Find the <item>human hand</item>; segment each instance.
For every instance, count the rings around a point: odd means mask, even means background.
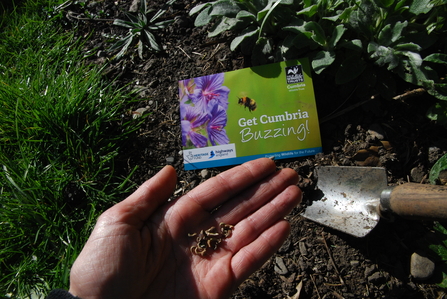
[[[180,198],[169,202],[176,185],[176,174],[174,168],[167,166],[126,199],[109,209],[100,216],[88,241],[72,267],[70,279],[70,293],[83,299],[102,298],[228,298],[238,285],[261,266],[282,245],[290,230],[288,222],[282,219],[301,201],[301,191],[296,185],[298,181],[298,174],[289,168],[276,171],[276,165],[272,160],[263,158],[235,167],[208,180]],[[197,233],[221,222],[235,225],[232,236],[224,240],[215,251],[211,251],[205,256],[195,255],[190,250],[196,238],[188,237],[188,233]]]

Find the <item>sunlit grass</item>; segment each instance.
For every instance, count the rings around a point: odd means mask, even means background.
[[[73,34],[65,33],[57,22],[57,11],[53,9],[60,2],[48,0],[25,1],[23,7],[3,16],[0,26],[0,297],[27,298],[32,294],[43,297],[51,288],[68,288],[69,270],[90,232],[99,213],[115,202],[122,199],[131,186],[127,178],[115,170],[116,161],[122,153],[120,149],[140,124],[124,116],[125,103],[131,100],[130,94],[103,80],[100,67],[88,65],[85,61],[81,42],[74,39]]]

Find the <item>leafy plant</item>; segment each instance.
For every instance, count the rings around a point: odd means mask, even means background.
[[[258,0],[250,1],[242,0],[220,0],[198,5],[190,11],[191,15],[198,14],[195,20],[196,27],[211,24],[209,34],[210,38],[225,31],[232,31],[236,36],[231,42],[231,51],[238,47],[246,54],[251,54],[253,65],[308,56],[316,73],[333,78],[334,82],[345,87],[349,93],[355,90],[359,96],[381,94],[387,98],[395,97],[395,88],[398,77],[409,83],[424,87],[430,94],[443,101],[447,99],[447,85],[441,78],[445,77],[447,60],[446,56],[447,42],[444,37],[446,32],[447,0]]]
[[[428,235],[419,242],[421,246],[428,254],[432,256],[434,260],[438,262],[437,269],[438,274],[439,272],[438,284],[440,287],[447,288],[447,230],[445,226],[438,222],[435,222],[433,227],[434,231],[433,235]],[[445,154],[434,164],[430,171],[429,176],[429,180],[431,184],[436,184],[439,178],[440,173],[447,170],[447,154]]]
[[[161,49],[152,31],[165,28],[175,20],[165,20],[156,22],[166,11],[168,6],[174,3],[175,0],[168,1],[164,7],[158,11],[149,19],[147,14],[155,10],[147,8],[147,0],[142,0],[140,4],[138,15],[134,15],[130,13],[125,13],[129,21],[118,19],[114,20],[113,24],[122,27],[129,28],[129,32],[126,36],[115,43],[109,50],[110,52],[121,49],[116,55],[116,58],[121,58],[127,52],[129,47],[137,40],[138,53],[139,57],[143,60],[143,52],[144,48],[148,48],[150,51],[159,52]]]

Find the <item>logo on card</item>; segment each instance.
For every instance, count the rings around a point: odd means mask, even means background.
[[[302,65],[297,65],[293,66],[285,67],[287,84],[292,84],[297,83],[304,82],[304,76],[302,70]]]

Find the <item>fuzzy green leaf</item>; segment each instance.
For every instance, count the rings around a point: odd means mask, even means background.
[[[307,17],[311,17],[317,13],[318,11],[318,5],[314,4],[315,5],[312,5],[303,9],[296,13],[296,15],[306,15]]]
[[[416,15],[428,13],[433,7],[432,1],[430,0],[414,0],[410,6],[410,7],[409,11],[414,14]]]
[[[247,19],[251,21],[256,21],[256,16],[252,13],[248,11],[242,10],[236,15],[237,20],[238,19],[242,19],[245,20]]]
[[[403,51],[409,51],[417,53],[418,52],[422,49],[421,48],[419,45],[412,43],[402,43],[404,44],[399,44],[394,46],[395,51],[396,50]],[[420,59],[420,56],[419,57]]]
[[[208,37],[213,37],[225,31],[233,29],[240,21],[235,18],[231,18],[223,17],[213,25],[208,34]]]
[[[400,38],[402,34],[402,30],[407,26],[408,22],[406,21],[402,23],[401,22],[397,22],[391,25],[391,24],[386,25],[380,32],[378,36],[378,40],[379,44],[386,46],[388,46],[395,42]]]
[[[354,39],[354,40],[345,41],[340,44],[340,46],[349,49],[354,50],[358,52],[362,52],[363,50],[363,48],[362,41],[358,39]]]
[[[435,53],[430,55],[429,55],[423,59],[424,61],[436,63],[443,64],[447,64],[447,54],[439,53]]]
[[[325,69],[333,63],[335,59],[335,53],[332,51],[321,51],[317,53],[312,61],[312,66],[314,70],[317,74],[319,74]]]
[[[217,16],[236,17],[237,14],[241,9],[237,4],[230,0],[223,0],[216,2],[212,7],[212,9],[210,13],[210,16]]]
[[[447,170],[447,154],[446,154],[440,158],[432,167],[429,174],[429,180],[431,184],[435,184],[439,177],[439,175],[442,171]],[[447,110],[444,110],[444,118],[446,118],[446,114]],[[446,232],[444,227],[443,230],[445,231],[442,233],[447,234],[447,230]],[[447,256],[446,259],[447,261]]]
[[[326,41],[326,37],[323,28],[317,23],[313,21],[311,21],[304,25],[305,29],[310,32],[312,32],[312,39],[321,46],[325,47],[327,42]]]
[[[201,10],[214,4],[216,2],[208,2],[210,3],[205,3],[197,5],[198,6],[193,7],[189,13],[190,17],[191,16],[201,11]]]
[[[340,24],[334,28],[331,38],[329,40],[328,45],[330,48],[334,48],[337,44],[344,33],[347,29],[343,26],[345,25]]]
[[[441,100],[447,101],[447,83],[436,83],[432,80],[426,80],[422,82],[423,87],[426,89],[429,94]]]
[[[234,51],[244,40],[245,39],[253,36],[259,32],[259,27],[251,26],[242,31],[240,35],[233,39],[233,40],[230,45],[231,52],[232,51]]]
[[[191,16],[197,13],[203,9],[210,6],[214,4],[214,2],[206,2],[208,3],[203,3],[193,7],[189,12],[190,17]]]
[[[199,13],[199,14],[196,18],[194,24],[197,28],[198,27],[206,25],[212,20],[213,16],[211,16],[212,6],[208,6],[210,7],[207,7]]]

